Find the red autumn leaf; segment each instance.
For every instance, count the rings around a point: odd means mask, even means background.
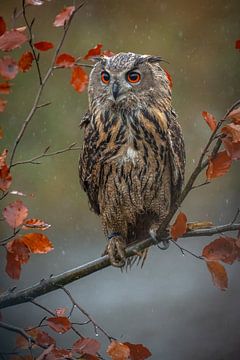
[[[177,217],[174,223],[171,227],[171,236],[175,241],[184,234],[186,233],[187,229],[187,218],[185,214],[181,212],[180,212]]]
[[[53,348],[46,356],[45,354],[44,360],[59,360],[68,359],[72,358],[72,355],[70,350],[64,349]]]
[[[9,253],[13,254],[16,261],[20,262],[21,265],[27,263],[29,259],[30,255],[30,253],[28,247],[18,238],[14,239],[7,243],[6,248]]]
[[[94,48],[90,49],[87,54],[82,58],[85,60],[87,60],[92,57],[101,55],[101,50],[103,46],[102,44],[97,44]]]
[[[37,345],[44,347],[52,345],[55,345],[55,339],[54,339],[45,332],[37,328],[33,328],[35,329],[26,330],[27,334],[31,336],[36,342]],[[29,345],[28,340],[21,335],[18,335],[16,338],[16,347],[24,349],[28,349],[29,347]]]
[[[15,256],[14,254],[7,251],[7,262],[5,270],[8,275],[13,279],[17,280],[20,278],[21,268],[21,264],[19,261],[15,260]]]
[[[84,360],[99,360],[99,357],[95,356],[96,355],[85,354],[84,356]]]
[[[97,355],[95,354],[99,351],[101,344],[97,340],[89,338],[82,338],[84,339],[80,339],[75,342],[74,343],[72,349],[73,351],[83,355],[85,354],[92,355]]]
[[[237,108],[230,112],[230,114],[226,117],[232,119],[235,124],[240,124],[240,107]]]
[[[32,53],[30,51],[26,51],[28,52],[23,53],[19,61],[18,62],[18,66],[20,71],[25,72],[29,70],[31,68],[32,64],[34,58]]]
[[[26,206],[19,200],[16,201],[8,205],[3,211],[3,216],[6,221],[12,228],[16,228],[21,225],[26,218],[28,214],[28,210]]]
[[[61,334],[65,333],[71,329],[71,323],[67,317],[50,317],[52,318],[48,318],[47,321],[48,326],[55,331]]]
[[[8,150],[5,148],[0,156],[0,167],[4,166],[6,164],[5,160],[6,162],[6,158],[8,154]]]
[[[240,50],[240,39],[238,40],[237,40],[235,44],[235,48]]]
[[[174,87],[173,86],[173,81],[171,76],[169,72],[165,69],[164,70],[166,74],[167,78],[168,79],[170,88]]]
[[[112,51],[108,50],[104,50],[103,52],[102,50],[102,55],[109,57],[111,57],[115,55]]]
[[[51,345],[42,352],[36,359],[37,360],[45,360],[47,355],[55,348],[54,344]]]
[[[25,229],[33,229],[44,230],[48,229],[51,225],[50,225],[46,223],[42,220],[34,218],[32,219],[28,219],[24,221],[22,228]]]
[[[67,23],[75,10],[75,6],[69,6],[65,8],[57,15],[53,24],[56,27],[64,26],[65,23]]]
[[[43,1],[41,0],[25,0],[25,3],[31,5],[39,6],[43,4]]]
[[[7,104],[7,101],[2,99],[0,99],[0,112],[3,112],[4,111]]]
[[[56,60],[56,65],[63,67],[72,67],[74,64],[76,59],[72,55],[65,53],[63,53],[59,55]]]
[[[55,311],[55,313],[57,317],[61,317],[65,316],[66,310],[65,306],[64,308],[57,308]]]
[[[22,45],[27,41],[27,37],[23,32],[16,29],[12,29],[14,30],[7,31],[2,35],[0,37],[0,50],[5,51],[10,51],[21,46]]]
[[[126,342],[125,341],[124,345],[127,345],[130,350],[130,359],[133,360],[144,360],[148,358],[152,355],[150,351],[145,347],[141,344],[133,344]]]
[[[39,233],[30,233],[25,235],[24,235],[20,238],[23,243],[29,248],[30,252],[34,253],[35,254],[44,254],[49,252],[53,250],[53,246],[49,239],[44,235]]]
[[[0,189],[3,191],[7,191],[11,185],[12,181],[12,177],[10,173],[9,167],[4,163],[5,164],[1,164],[0,169]],[[1,158],[0,160],[1,162]]]
[[[228,155],[229,155],[232,160],[240,160],[240,142],[233,142],[229,139],[227,138],[223,138],[222,141],[226,150]]]
[[[4,34],[6,30],[6,24],[3,18],[3,17],[0,16],[0,36]]]
[[[48,50],[53,48],[54,47],[53,43],[46,41],[42,41],[34,43],[34,46],[37,50],[42,51],[48,51]]]
[[[113,360],[126,360],[129,358],[130,354],[130,350],[128,346],[123,344],[123,343],[116,341],[112,341],[108,347],[107,349],[107,353],[111,358]]]
[[[2,139],[4,135],[3,130],[0,126],[0,139]]]
[[[226,271],[223,265],[216,261],[207,261],[206,263],[209,271],[210,271],[214,285],[221,289],[222,290],[226,290],[224,289],[228,288],[228,279]]]
[[[203,111],[202,114],[203,117],[206,122],[212,131],[215,131],[217,126],[217,122],[214,116],[211,114],[205,111]]]
[[[226,237],[221,237],[211,242],[211,243],[204,247],[202,254],[202,256],[211,261],[221,261],[228,264],[232,264],[235,261],[240,259],[240,250],[236,243],[237,239],[225,236]]]
[[[70,82],[76,91],[80,93],[84,91],[88,82],[88,76],[84,70],[79,66],[74,66],[74,67],[72,70],[72,74]]]
[[[9,80],[14,79],[18,73],[19,69],[18,70],[18,66],[15,60],[8,56],[6,56],[0,59],[0,74],[4,79]]]
[[[240,142],[240,124],[236,124],[232,123],[223,127],[221,131],[223,133],[229,137],[230,137],[232,142]]]
[[[221,151],[212,159],[209,160],[209,164],[207,169],[206,171],[206,175],[208,180],[211,180],[217,177],[225,175],[230,168],[232,163],[232,159],[231,158],[226,151]]]
[[[0,83],[0,94],[5,94],[5,95],[9,94],[11,90],[11,86],[10,86],[9,82],[5,81],[7,82],[4,82]]]

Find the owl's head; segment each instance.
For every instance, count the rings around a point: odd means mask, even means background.
[[[89,95],[90,107],[100,106],[104,108],[112,107],[121,109],[133,109],[136,107],[146,107],[154,102],[157,104],[168,103],[171,101],[171,90],[168,78],[166,72],[161,68],[160,63],[162,60],[160,57],[148,55],[141,55],[133,53],[119,53],[111,57],[100,57],[96,59],[96,63],[90,75],[89,88]]]

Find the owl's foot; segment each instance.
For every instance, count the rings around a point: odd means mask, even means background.
[[[162,250],[167,250],[169,247],[169,239],[168,241],[169,233],[169,229],[167,229],[163,232],[161,236],[161,240],[158,239],[157,232],[155,229],[151,229],[150,232],[149,231],[151,237],[154,241],[158,248],[160,248]]]
[[[109,255],[110,261],[113,266],[118,267],[122,267],[125,265],[126,259],[125,251],[126,243],[124,239],[123,239],[121,235],[115,235],[110,237],[104,253],[105,255]]]

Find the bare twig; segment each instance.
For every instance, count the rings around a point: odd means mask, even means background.
[[[65,285],[80,279],[109,266],[110,266],[109,256],[103,256],[99,258],[58,275],[53,276],[48,279],[42,280],[38,283],[28,288],[11,293],[7,292],[0,296],[0,308],[4,308],[15,305],[27,302],[52,291],[56,290]],[[183,238],[188,237],[209,236],[230,231],[236,231],[240,229],[240,222],[235,224],[228,224],[205,229],[193,230],[188,232],[182,236]],[[152,238],[148,238],[127,248],[126,251],[126,256],[128,257],[132,256],[148,247],[155,244],[154,240]]]
[[[32,344],[35,344],[36,342],[33,337],[28,334],[27,333],[24,329],[20,328],[2,321],[0,321],[0,327],[10,331],[13,332],[17,333],[21,335],[27,340],[29,345],[29,349],[31,348]],[[38,346],[41,346],[42,348],[46,348],[40,345]]]

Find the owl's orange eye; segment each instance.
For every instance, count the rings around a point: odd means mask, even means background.
[[[138,72],[134,71],[132,71],[128,73],[127,76],[127,81],[131,83],[137,83],[141,80],[141,76]]]
[[[101,73],[101,79],[104,84],[108,84],[110,80],[110,74],[108,72],[104,71]]]

